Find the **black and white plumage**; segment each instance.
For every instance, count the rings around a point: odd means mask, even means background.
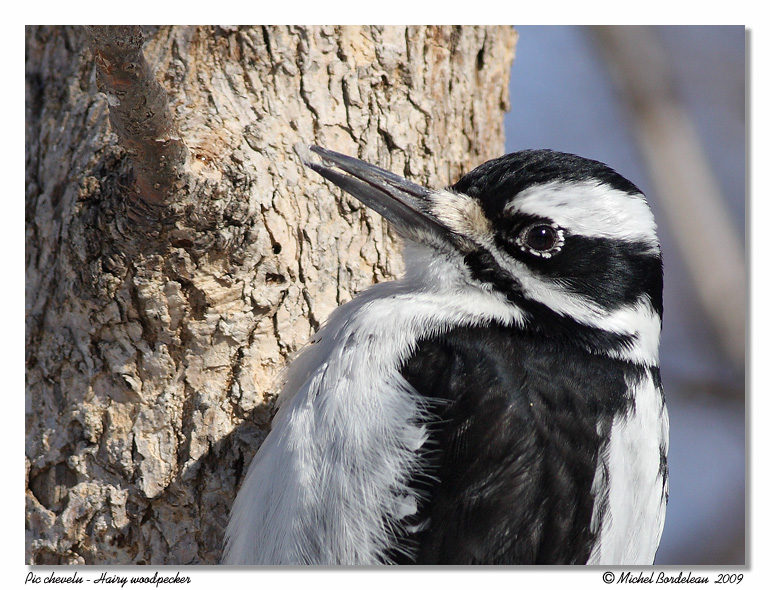
[[[227,531],[225,564],[652,564],[662,531],[668,493],[667,472],[668,420],[657,364],[662,311],[662,264],[655,223],[642,193],[632,183],[601,163],[552,151],[521,151],[484,163],[447,190],[432,191],[357,159],[314,147],[320,159],[307,165],[390,220],[405,239],[406,275],[400,280],[375,285],[336,310],[288,369],[272,430],[253,461],[235,503]]]

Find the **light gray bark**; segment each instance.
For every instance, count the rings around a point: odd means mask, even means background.
[[[162,207],[132,198],[134,171],[108,121],[108,100],[96,90],[92,52],[81,28],[29,27],[26,36],[26,467],[26,563],[173,564],[216,563],[221,557],[223,530],[240,480],[269,427],[274,402],[273,377],[334,308],[371,283],[395,276],[402,270],[396,241],[380,218],[302,168],[292,148],[297,142],[313,143],[365,159],[429,186],[444,186],[503,149],[502,121],[516,34],[510,27],[228,27],[172,27],[151,29],[143,51],[170,98],[171,113],[188,152],[185,186]]]

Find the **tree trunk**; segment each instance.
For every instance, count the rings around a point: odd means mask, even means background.
[[[397,276],[402,268],[395,239],[382,219],[303,168],[293,150],[295,143],[316,144],[364,159],[432,187],[444,186],[503,149],[502,122],[516,34],[510,27],[169,27],[146,29],[145,57],[169,96],[170,113],[187,154],[181,183],[161,204],[143,194],[132,147],[119,140],[109,122],[109,105],[120,101],[97,90],[90,38],[83,28],[28,27],[26,33],[26,560],[28,564],[214,564],[220,560],[228,512],[245,471],[269,428],[275,396],[273,376],[333,310],[371,283]]]

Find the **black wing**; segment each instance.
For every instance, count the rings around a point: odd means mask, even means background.
[[[431,400],[436,419],[429,424],[431,436],[421,455],[427,470],[412,482],[421,495],[417,514],[411,518],[397,543],[413,551],[414,559],[394,552],[393,559],[400,563],[440,564],[585,564],[595,540],[590,525],[595,503],[592,491],[600,449],[616,412],[629,410],[625,375],[631,365],[596,356],[506,327],[459,328],[435,339],[422,341],[402,369],[402,374],[419,393]]]

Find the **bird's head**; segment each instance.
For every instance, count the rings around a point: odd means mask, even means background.
[[[414,244],[411,252],[418,263],[406,271],[433,275],[431,280],[455,282],[460,275],[463,284],[503,299],[510,308],[512,321],[520,327],[554,339],[575,342],[589,350],[648,365],[656,365],[662,312],[662,263],[654,218],[640,189],[603,163],[568,154],[545,150],[520,151],[484,163],[447,189],[431,190],[365,162],[315,146],[310,148],[321,160],[305,164],[388,219],[402,236]]]

